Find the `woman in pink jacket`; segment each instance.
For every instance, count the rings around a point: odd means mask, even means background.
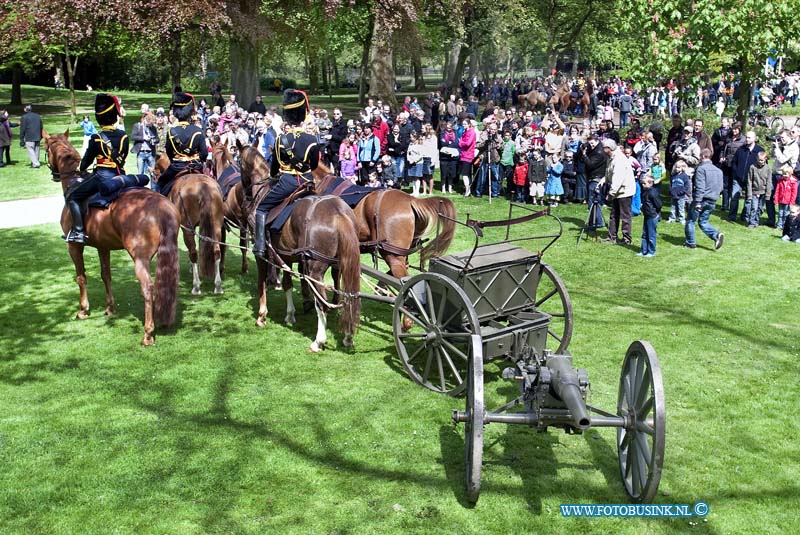
[[[467,118],[463,120],[464,131],[459,142],[460,155],[459,160],[459,173],[464,184],[465,190],[464,197],[470,196],[471,188],[472,163],[475,156],[475,148],[477,136],[476,126],[473,120]]]

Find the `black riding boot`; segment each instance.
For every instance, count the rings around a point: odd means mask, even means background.
[[[67,203],[72,219],[72,227],[67,236],[65,241],[75,243],[84,244],[86,239],[83,217],[81,210],[80,203],[71,199]]]
[[[256,211],[255,220],[254,242],[253,253],[255,256],[266,257],[266,223],[267,213],[257,212]]]

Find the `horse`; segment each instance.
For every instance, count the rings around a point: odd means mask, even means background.
[[[339,287],[344,291],[340,313],[339,330],[344,334],[343,345],[350,348],[353,344],[353,337],[359,322],[360,308],[360,254],[355,217],[352,210],[341,198],[333,196],[314,196],[298,199],[293,211],[279,233],[272,233],[270,243],[287,267],[298,262],[306,284],[314,292],[314,304],[318,319],[316,336],[309,348],[309,352],[320,352],[328,342],[326,332],[328,304],[322,280],[328,268],[332,266],[334,285],[337,296],[342,297]],[[261,153],[253,146],[240,146],[240,157],[242,184],[246,191],[258,191],[252,207],[258,206],[259,201],[268,191],[269,166]],[[266,291],[269,265],[266,259],[257,257],[259,310],[256,324],[261,327],[266,326],[267,304]],[[285,321],[289,325],[295,323],[295,308],[292,296],[292,275],[284,270],[282,283],[287,305]],[[254,225],[255,209],[250,213],[249,224]]]
[[[239,237],[239,244],[242,254],[242,264],[241,273],[246,274],[248,270],[247,249],[248,212],[245,203],[244,189],[241,180],[230,189],[224,199],[224,213],[225,223],[222,227],[221,236],[222,243],[220,252],[221,260],[221,274],[224,274],[227,230],[229,224],[234,226],[238,229]],[[212,144],[212,169],[218,182],[224,170],[233,165],[233,160],[225,144],[217,142]]]
[[[572,97],[571,89],[565,81],[559,86],[549,103],[553,108],[558,110],[562,113],[566,113],[573,115],[576,107],[579,103],[583,114],[583,118],[587,118],[589,114],[590,101],[593,90],[591,80],[587,80],[585,88],[580,98],[576,98]]]
[[[97,249],[106,293],[105,315],[111,315],[117,310],[111,287],[110,250],[127,250],[134,263],[134,272],[139,281],[144,302],[144,335],[141,344],[148,347],[155,342],[154,334],[155,326],[170,327],[175,320],[179,267],[178,244],[179,213],[170,202],[149,188],[124,190],[106,209],[89,208],[85,218],[87,244]],[[60,181],[64,192],[75,175],[81,160],[79,153],[69,142],[68,130],[63,134],[50,135],[45,131],[41,132],[45,141],[47,158],[55,181]],[[79,308],[75,318],[84,319],[90,315],[82,244],[66,243],[76,271],[76,281],[80,290]],[[66,235],[73,224],[69,211],[65,206],[60,219],[62,229]],[[157,254],[155,282],[151,282],[150,269],[152,258]]]
[[[532,90],[529,92],[518,96],[519,101],[525,109],[536,110],[541,108],[543,111],[547,104],[548,98],[545,93],[536,90]]]
[[[447,250],[454,237],[455,231],[455,207],[451,200],[442,197],[417,198],[398,189],[376,190],[365,196],[354,208],[359,242],[363,244],[375,243],[379,254],[389,266],[390,274],[399,279],[408,276],[408,261],[407,252],[416,243],[438,227],[439,231],[437,236],[419,250],[421,263],[423,267],[431,257],[439,256]],[[331,170],[321,162],[312,173],[316,187],[331,174]]]
[[[221,275],[221,254],[220,245],[222,228],[224,221],[222,197],[217,183],[207,175],[195,173],[189,173],[176,177],[167,198],[178,208],[184,241],[189,253],[190,269],[192,276],[192,295],[201,295],[201,278],[214,277],[214,294],[223,294]],[[153,173],[156,180],[167,168],[170,164],[169,156],[162,154],[156,162]],[[199,227],[200,244],[198,253],[195,237],[197,227]]]

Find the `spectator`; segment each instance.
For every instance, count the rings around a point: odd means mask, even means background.
[[[789,208],[789,212],[786,218],[782,232],[782,240],[787,241],[791,241],[800,244],[800,205],[796,204],[792,204]]]
[[[671,205],[670,216],[667,222],[678,222],[685,225],[686,221],[686,209],[687,203],[691,201],[691,177],[686,173],[687,163],[680,161],[674,165],[672,175],[670,179],[670,189]]]
[[[83,139],[81,151],[81,156],[85,153],[92,135],[97,132],[96,128],[93,123],[90,119],[88,115],[84,115],[82,121],[77,124],[82,129],[83,133]],[[142,106],[145,107],[144,103]]]
[[[348,135],[348,130],[346,122],[343,118],[341,110],[338,108],[333,108],[333,120],[330,129],[329,149],[330,153],[331,163],[334,168],[334,172],[339,172],[339,150],[344,140]]]
[[[791,135],[789,130],[784,129],[780,133],[777,139],[773,142],[772,153],[773,158],[772,183],[771,193],[774,194],[777,188],[777,184],[783,175],[783,166],[789,166],[791,170],[796,168],[800,154],[800,150],[796,141]],[[768,194],[766,199],[767,225],[775,229],[775,202],[772,196]],[[781,229],[781,224],[776,227]]]
[[[694,175],[693,200],[692,207],[688,210],[685,228],[685,241],[684,246],[692,249],[696,248],[695,235],[695,222],[698,222],[703,233],[713,240],[715,251],[723,245],[724,235],[709,223],[710,214],[714,208],[723,188],[723,178],[722,171],[711,163],[712,149],[706,148],[701,151],[701,162]]]
[[[464,196],[469,198],[471,190],[471,182],[473,162],[475,155],[475,149],[477,137],[476,125],[473,119],[465,118],[462,123],[464,130],[458,143],[460,152],[459,159],[459,175],[461,176],[465,190]]]
[[[706,148],[713,152],[714,148],[714,144],[708,134],[703,131],[704,125],[704,121],[700,118],[695,118],[693,126],[694,130],[693,135],[696,140],[701,151]]]
[[[660,219],[660,214],[662,207],[662,203],[657,190],[654,186],[654,180],[652,174],[648,171],[641,182],[642,188],[642,206],[643,224],[641,250],[636,256],[651,257],[655,256],[656,251],[657,233],[657,226]]]
[[[381,113],[381,108],[375,107],[372,113],[372,129],[375,135],[379,140],[381,156],[387,154],[389,130],[389,126],[383,119]]]
[[[7,110],[0,110],[0,167],[3,167],[12,163],[10,156],[10,147],[12,139],[12,135],[11,128],[19,126],[20,125],[9,121],[9,115]]]
[[[635,193],[635,181],[630,161],[612,139],[605,139],[603,143],[603,149],[609,160],[606,171],[605,183],[609,184],[607,199],[611,201],[612,207],[609,219],[609,234],[605,242],[628,246],[632,243],[631,230],[631,207],[632,199]],[[620,223],[622,228],[622,237],[618,238]]]
[[[733,157],[731,164],[733,178],[728,217],[727,221],[735,221],[738,210],[739,200],[743,191],[746,186],[747,174],[750,168],[756,161],[758,152],[765,151],[756,143],[757,137],[755,131],[748,131],[745,137],[745,144],[737,149]],[[743,221],[746,221],[747,211],[746,204],[739,218]]]
[[[772,186],[770,169],[767,163],[767,153],[763,151],[758,153],[756,163],[749,168],[748,172],[746,190],[746,200],[749,204],[749,211],[748,228],[753,228],[757,227],[764,207],[765,199],[770,197],[772,192]]]
[[[262,101],[262,95],[256,95],[255,99],[249,106],[247,111],[250,113],[257,113],[262,116],[266,114],[267,110],[266,106]]]
[[[141,118],[133,127],[131,137],[134,143],[133,147],[131,152],[137,156],[137,172],[140,174],[150,174],[150,169],[155,166],[155,159],[154,155],[158,141],[158,133],[154,124],[154,119],[151,113],[146,113]],[[155,188],[154,181],[151,181],[151,187]]]
[[[24,113],[21,118],[20,125],[20,146],[26,148],[31,164],[32,168],[40,168],[40,144],[42,135],[43,125],[41,117],[32,110],[32,106],[29,104],[24,107]]]
[[[528,171],[527,182],[529,186],[530,196],[534,205],[544,205],[545,185],[547,178],[547,166],[546,161],[542,155],[542,148],[536,148],[531,151],[528,161]]]
[[[445,127],[439,135],[440,169],[442,192],[452,194],[454,185],[458,175],[459,149],[453,122],[447,120]]]
[[[363,126],[361,137],[358,143],[358,151],[359,184],[364,185],[369,181],[369,173],[373,171],[377,162],[380,157],[380,146],[378,138],[374,134],[372,128],[368,126]]]
[[[781,178],[777,184],[774,199],[779,208],[778,219],[778,228],[783,229],[789,210],[789,206],[793,204],[798,194],[798,183],[797,179],[793,174],[792,168],[787,165],[781,169]]]

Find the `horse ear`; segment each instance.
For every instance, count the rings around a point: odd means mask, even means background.
[[[64,136],[68,138],[69,138],[69,131],[70,131],[68,127],[64,133]]]
[[[253,142],[251,146],[257,149],[258,147],[260,138],[256,137]]]
[[[46,140],[44,141],[48,141],[50,137],[46,130],[43,128],[41,133],[43,138]]]
[[[237,149],[241,152],[244,147],[241,143],[239,139],[236,139],[236,145]]]

